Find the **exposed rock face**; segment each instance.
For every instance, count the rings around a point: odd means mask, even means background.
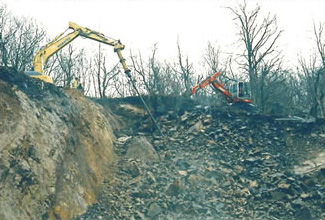
[[[86,211],[88,205],[95,201],[98,187],[104,177],[111,173],[104,169],[105,165],[113,162],[113,142],[115,138],[108,120],[101,107],[88,100],[78,90],[64,90],[47,84],[43,85],[36,80],[31,79],[9,69],[0,68],[0,105],[1,109],[0,128],[0,219],[12,220],[17,219],[69,219]]]

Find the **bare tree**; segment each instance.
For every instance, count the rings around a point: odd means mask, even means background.
[[[128,79],[124,78],[126,77],[120,77],[116,76],[112,78],[111,88],[115,88],[112,90],[111,96],[114,97],[123,97],[123,98],[128,96],[128,95],[132,94],[132,91],[130,89],[131,87],[125,85],[129,85]]]
[[[165,81],[164,79],[163,66],[160,62],[157,61],[156,57],[157,45],[155,44],[152,52],[152,56],[149,59],[149,65],[151,72],[151,73],[149,76],[149,85],[152,89],[152,93],[156,94],[165,94],[165,89],[167,85],[164,83]]]
[[[131,50],[131,54],[130,57],[134,71],[136,74],[133,76],[137,85],[137,87],[141,93],[148,94],[150,94],[149,95],[153,93],[152,88],[151,89],[148,80],[149,82],[149,75],[151,74],[151,70],[149,65],[144,61],[140,52],[139,52],[137,56],[135,54],[134,56]],[[153,51],[153,57],[155,54],[156,48],[154,48]],[[149,60],[151,59],[149,56]]]
[[[224,69],[225,66],[221,64],[221,59],[220,55],[221,51],[220,52],[220,47],[217,47],[217,48],[209,42],[208,43],[207,47],[203,55],[203,66],[207,66],[207,68],[210,73],[221,72],[225,72]]]
[[[57,58],[60,69],[54,73],[58,77],[53,77],[57,79],[58,80],[54,82],[58,85],[62,85],[64,87],[69,87],[70,83],[74,76],[75,77],[79,77],[80,79],[80,74],[79,70],[83,64],[84,59],[85,55],[86,57],[84,49],[82,49],[78,50],[74,48],[73,44],[69,44],[67,48],[67,49],[60,50],[55,56]]]
[[[299,60],[300,67],[302,71],[304,80],[306,81],[306,85],[305,89],[308,97],[310,110],[309,114],[314,117],[316,118],[318,115],[318,111],[323,117],[324,115],[324,87],[325,79],[324,70],[323,68],[318,66],[317,61],[315,53],[310,59],[308,63],[305,59],[301,58]]]
[[[149,57],[147,63],[143,59],[141,53],[136,56],[132,55],[131,51],[131,61],[135,72],[139,79],[136,80],[141,91],[149,95],[166,95],[166,89],[168,86],[166,83],[166,79],[164,75],[164,64],[160,62],[156,59],[157,46],[158,45],[154,44],[151,55]]]
[[[161,96],[167,95],[166,93],[170,85],[167,84],[168,79],[165,75],[164,68],[164,64],[156,60],[156,56],[157,48],[157,44],[154,44],[151,55],[149,57],[147,63],[142,58],[141,52],[138,56],[133,56],[131,51],[131,59],[133,66],[135,72],[138,77],[135,76],[136,82],[137,82],[137,86],[142,93],[148,95],[148,100],[149,98],[151,104],[154,111],[157,111],[160,104],[159,100]]]
[[[315,23],[314,26],[314,33],[318,52],[321,62],[321,67],[318,71],[317,76],[318,74],[317,79],[320,83],[318,83],[317,89],[315,89],[317,92],[318,97],[319,95],[319,104],[321,108],[322,112],[321,110],[322,117],[325,117],[325,97],[324,93],[325,75],[325,36],[323,32],[324,30],[325,23],[320,23],[318,29],[317,29]]]
[[[194,63],[190,62],[189,58],[186,54],[185,58],[181,49],[179,40],[177,40],[177,51],[178,49],[177,61],[173,66],[172,68],[175,73],[175,80],[178,81],[179,85],[179,91],[186,94],[190,94],[190,90],[197,80],[195,80],[195,73],[194,69],[193,64]]]
[[[210,42],[208,42],[207,46],[203,54],[203,62],[201,63],[204,70],[204,72],[198,74],[195,85],[199,83],[204,79],[208,77],[217,72],[223,73],[219,76],[219,80],[225,84],[229,81],[229,78],[227,72],[227,65],[228,65],[227,61],[222,60],[221,57],[221,51],[220,46],[216,46],[214,45]],[[202,101],[206,103],[222,103],[224,100],[222,96],[218,95],[216,95],[216,91],[210,87],[207,87],[207,88],[201,91],[197,94],[195,95],[195,99],[196,99],[202,102]]]
[[[47,61],[44,65],[44,73],[47,75],[52,77],[53,81],[54,82],[56,83],[60,82],[63,77],[61,76],[63,75],[60,64],[58,59],[58,55],[54,55],[49,59]],[[58,83],[57,85],[59,85]]]
[[[304,83],[302,88],[304,88],[306,92],[308,103],[306,103],[306,107],[310,109],[309,113],[312,117],[316,117],[320,116],[324,117],[325,111],[325,94],[324,96],[325,90],[324,86],[325,82],[325,37],[323,33],[324,28],[324,24],[319,23],[318,29],[314,23],[313,27],[316,45],[316,49],[307,61],[304,57],[299,57],[299,63],[302,74],[301,78]]]
[[[156,43],[153,47],[152,52],[147,61],[143,60],[141,53],[136,56],[131,53],[131,59],[133,67],[135,73],[135,78],[137,82],[137,86],[144,94],[153,95],[163,95],[180,94],[186,91],[189,93],[189,90],[195,81],[193,64],[189,60],[188,56],[184,57],[178,41],[177,48],[178,46],[178,51],[177,62],[173,63],[161,62],[156,59],[157,48],[158,50]]]
[[[292,114],[297,114],[301,116],[306,116],[306,105],[307,107],[309,102],[308,98],[306,86],[306,82],[303,77],[299,75],[300,74],[296,72],[293,74],[289,74],[289,76],[287,79],[287,93],[281,93],[284,94],[289,94],[290,99],[287,105],[289,109],[289,113]]]
[[[194,74],[194,72],[193,63],[190,63],[188,55],[184,58],[181,50],[179,41],[177,42],[178,56],[178,62],[179,70],[178,72],[176,68],[176,73],[180,74],[182,82],[186,92],[188,92],[191,87],[192,86],[193,86],[192,78]]]
[[[109,66],[107,60],[107,56],[104,55],[105,51],[101,46],[100,42],[98,46],[98,51],[94,53],[94,57],[93,61],[94,65],[91,69],[92,85],[92,89],[94,90],[96,98],[97,97],[104,98],[108,96],[113,93],[112,89],[114,88],[110,85],[112,81],[121,71],[117,62],[114,66]],[[113,88],[109,90],[110,87]]]
[[[244,3],[239,5],[238,8],[229,8],[235,16],[234,20],[238,22],[240,40],[245,46],[244,52],[241,57],[243,58],[245,62],[241,64],[244,70],[248,73],[249,79],[252,89],[252,96],[255,103],[260,104],[263,99],[261,91],[262,87],[265,86],[264,80],[272,68],[278,66],[281,59],[280,52],[276,50],[276,43],[282,32],[278,30],[276,16],[271,17],[270,14],[259,21],[261,10],[261,8],[258,4],[253,10],[249,11],[246,1]]]
[[[35,21],[31,19],[21,18],[23,19],[15,19],[15,22],[17,30],[15,34],[15,42],[12,42],[11,53],[12,62],[12,66],[19,70],[24,71],[32,68],[31,64],[32,59],[40,45],[40,43],[44,40],[45,36],[45,32],[43,28],[39,27]]]
[[[323,69],[324,72],[325,70],[325,36],[323,32],[324,30],[325,23],[320,23],[318,29],[317,28],[315,24],[314,25],[314,34],[317,47],[317,48],[320,58]]]
[[[94,90],[93,87],[91,73],[93,67],[92,60],[87,57],[88,56],[83,56],[81,60],[81,65],[78,66],[78,72],[80,77],[84,95],[89,96],[91,96],[92,90]]]
[[[34,20],[25,18],[18,18],[13,16],[7,12],[5,6],[0,6],[0,41],[1,61],[2,65],[7,66],[12,66],[21,71],[32,69],[32,60],[36,50],[40,47],[40,43],[44,40],[46,34],[43,28],[40,27]]]
[[[0,6],[0,47],[1,65],[7,66],[8,64],[8,48],[7,48],[10,41],[11,36],[13,36],[17,30],[13,27],[12,23],[12,19],[10,14],[8,13],[5,5],[1,5],[3,6]]]

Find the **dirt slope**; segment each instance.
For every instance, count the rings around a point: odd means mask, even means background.
[[[68,219],[86,211],[88,205],[95,201],[99,185],[102,181],[103,175],[108,176],[111,172],[103,169],[103,165],[111,163],[114,159],[113,146],[114,135],[110,124],[101,107],[86,99],[78,90],[64,90],[48,84],[43,85],[38,81],[27,77],[12,69],[0,68],[0,104],[1,110],[0,129],[0,219],[10,220],[19,219]]]

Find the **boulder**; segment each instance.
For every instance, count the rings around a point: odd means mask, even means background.
[[[145,137],[141,136],[133,138],[127,145],[126,148],[127,148],[126,155],[129,158],[139,159],[146,163],[150,163],[159,161],[159,157],[155,149],[154,148],[148,141]]]

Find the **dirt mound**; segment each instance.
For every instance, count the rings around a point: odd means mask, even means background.
[[[0,68],[0,104],[1,108],[0,129],[1,142],[0,153],[0,219],[69,219],[78,214],[85,212],[89,204],[93,203],[96,199],[98,188],[104,176],[108,176],[113,172],[105,169],[103,165],[112,163],[114,159],[113,146],[114,135],[109,121],[104,113],[102,107],[90,101],[76,90],[58,88],[53,85],[30,78],[10,68]]]

